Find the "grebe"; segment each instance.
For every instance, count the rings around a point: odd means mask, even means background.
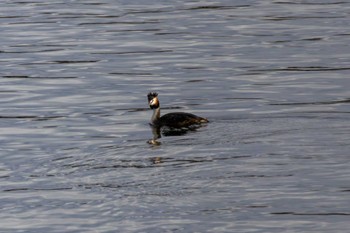
[[[160,116],[160,104],[158,98],[158,94],[155,92],[151,92],[147,95],[150,108],[154,110],[151,120],[151,125],[158,128],[164,127],[175,128],[189,128],[189,127],[209,122],[207,119],[200,117],[190,113],[179,112],[169,113],[162,116]]]

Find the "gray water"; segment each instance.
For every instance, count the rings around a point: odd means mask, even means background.
[[[348,232],[350,225],[350,124],[350,28],[350,3],[346,1],[325,0],[235,1],[169,1],[53,0],[5,0],[0,3],[0,216],[0,232],[245,232]],[[185,135],[162,137],[158,146],[145,143],[153,136],[148,123],[153,112],[148,108],[146,95],[150,91],[158,91],[163,113],[174,111],[191,112],[210,119],[209,124]]]

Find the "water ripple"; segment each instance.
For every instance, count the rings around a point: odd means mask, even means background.
[[[31,1],[1,1],[0,84],[0,141],[1,145],[0,166],[1,193],[0,232],[60,232],[64,231],[129,232],[282,232],[286,229],[292,232],[348,232],[349,153],[350,149],[349,98],[348,3],[344,1],[180,1],[54,1],[35,0]],[[211,122],[205,127],[179,134],[163,134],[158,145],[150,145],[146,142],[153,137],[149,123],[152,113],[148,106],[146,94],[150,91],[159,91],[163,115],[170,112],[191,112],[208,118]]]

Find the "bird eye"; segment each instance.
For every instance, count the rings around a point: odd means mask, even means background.
[[[150,100],[149,104],[152,106],[158,106],[159,104],[158,99],[156,98],[152,98],[154,99]]]

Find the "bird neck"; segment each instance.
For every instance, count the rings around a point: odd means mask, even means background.
[[[153,114],[151,119],[151,123],[153,124],[157,124],[157,122],[160,118],[160,107],[157,107],[159,108],[155,108],[153,111]]]

